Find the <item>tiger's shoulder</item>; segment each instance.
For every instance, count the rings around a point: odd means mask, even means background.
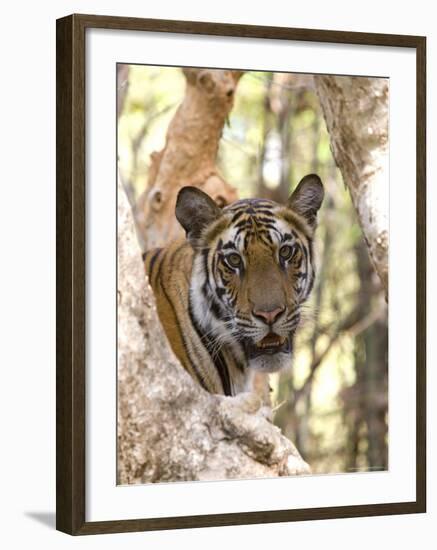
[[[189,286],[192,268],[193,258],[193,249],[187,241],[184,239],[172,243],[164,248],[154,248],[143,253],[143,259],[145,271],[147,275],[151,286],[155,293],[161,289],[163,285],[169,285],[176,282],[179,287],[187,286],[187,292]]]
[[[172,349],[182,365],[192,377],[200,383],[203,388],[212,393],[223,393],[219,375],[215,370],[208,352],[194,326],[190,311],[189,297],[194,251],[187,240],[173,242],[164,248],[152,249],[143,254],[144,267],[155,297],[158,315]]]

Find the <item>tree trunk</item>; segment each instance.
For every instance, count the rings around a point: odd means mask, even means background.
[[[218,172],[216,161],[217,152],[224,124],[232,108],[237,85],[242,73],[238,71],[215,70],[188,68],[183,70],[186,80],[186,94],[168,129],[165,146],[162,151],[153,153],[147,188],[139,199],[136,211],[136,219],[143,240],[142,245],[144,249],[165,245],[176,238],[183,236],[183,232],[174,215],[175,202],[179,189],[187,185],[199,187],[211,196],[222,206],[230,203],[237,199],[237,194],[234,188],[224,181]]]
[[[266,409],[261,406],[260,398],[253,394],[241,394],[236,397],[225,397],[206,393],[192,380],[173,355],[159,322],[152,292],[146,281],[131,211],[125,193],[119,181],[118,190],[118,483],[123,484],[171,481],[267,477],[308,473],[308,467],[294,447],[266,417]]]
[[[389,193],[388,178],[388,101],[389,93],[388,80],[383,78],[375,78],[336,76],[316,76],[315,81],[330,136],[332,153],[341,172],[344,182],[350,191],[374,266],[379,276],[387,296],[388,292],[388,200]]]

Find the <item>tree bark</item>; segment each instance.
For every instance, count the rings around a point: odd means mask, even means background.
[[[123,484],[171,481],[267,477],[308,473],[309,469],[294,447],[266,417],[266,409],[262,407],[260,399],[255,394],[241,394],[235,398],[208,394],[197,385],[179,364],[172,352],[159,323],[153,295],[145,277],[131,211],[125,192],[119,181],[118,190],[118,483]]]
[[[350,192],[370,254],[374,266],[379,276],[387,296],[388,292],[388,197],[389,193],[388,176],[388,101],[389,91],[388,80],[383,78],[375,78],[336,76],[316,76],[315,81],[330,136],[332,152],[336,162],[341,171],[344,182]]]
[[[117,115],[119,118],[122,113],[128,89],[128,85],[129,65],[125,64],[117,64]]]
[[[186,80],[186,93],[168,129],[165,146],[162,151],[153,153],[147,188],[139,199],[136,211],[136,221],[139,227],[144,250],[163,245],[175,239],[183,236],[183,232],[174,215],[176,197],[180,188],[187,185],[199,187],[213,197],[220,206],[231,203],[238,198],[234,188],[224,181],[218,172],[216,161],[219,142],[226,119],[232,109],[236,87],[243,72],[235,71],[188,68],[183,70]]]

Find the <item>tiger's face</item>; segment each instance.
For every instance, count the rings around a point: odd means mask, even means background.
[[[323,187],[318,176],[309,175],[302,180],[285,205],[262,199],[250,199],[240,200],[220,210],[207,195],[195,188],[187,187],[182,189],[177,200],[176,215],[186,231],[195,252],[191,277],[190,306],[197,322],[213,341],[213,348],[218,349],[224,345],[230,346],[241,362],[252,369],[267,372],[274,372],[290,365],[295,332],[300,320],[300,307],[309,296],[315,277],[312,245],[317,213],[323,199]]]

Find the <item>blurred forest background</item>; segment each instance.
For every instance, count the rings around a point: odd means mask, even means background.
[[[325,185],[326,197],[319,216],[316,244],[318,274],[312,296],[306,308],[305,322],[299,332],[292,370],[270,376],[274,422],[293,442],[315,473],[325,473],[388,470],[388,340],[387,307],[384,291],[371,263],[368,250],[347,188],[331,154],[329,137],[312,76],[288,73],[246,72],[238,84],[234,105],[225,125],[218,152],[217,165],[225,180],[236,189],[239,197],[266,197],[283,203],[300,179],[310,172],[318,173]],[[185,94],[185,79],[181,69],[130,65],[123,82],[126,92],[118,123],[118,159],[120,173],[134,212],[146,187],[151,167],[151,154],[164,148],[167,128]]]

